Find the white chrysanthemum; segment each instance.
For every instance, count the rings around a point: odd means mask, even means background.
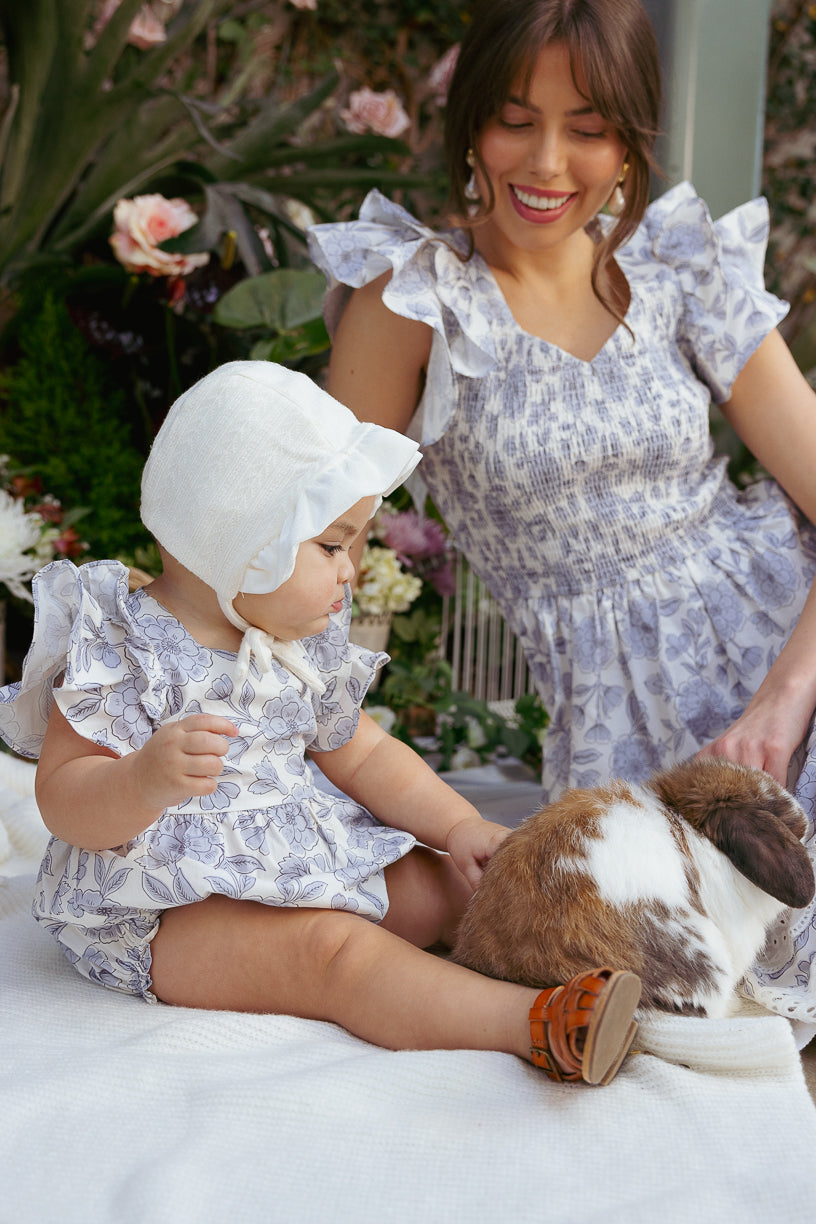
[[[387,612],[404,612],[419,595],[422,587],[421,579],[405,572],[394,550],[375,545],[366,545],[361,558],[358,586],[355,592],[355,600],[362,615],[382,615]]]
[[[42,564],[41,558],[31,551],[36,549],[40,541],[42,529],[42,519],[35,513],[26,511],[22,501],[14,498],[4,490],[0,490],[0,584],[4,584],[15,596],[31,600],[31,592],[23,584],[29,581]]]
[[[390,734],[395,724],[397,716],[395,712],[385,705],[366,705],[366,712],[371,719],[386,732]]]

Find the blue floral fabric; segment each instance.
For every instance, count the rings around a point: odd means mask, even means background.
[[[323,634],[303,641],[310,660],[328,683],[321,697],[311,694],[278,663],[261,675],[253,659],[247,680],[235,683],[236,654],[202,647],[144,588],[128,595],[126,570],[116,562],[95,562],[77,569],[67,560],[48,565],[34,580],[36,616],[34,638],[20,683],[0,691],[0,734],[19,751],[36,756],[52,700],[79,734],[122,755],[139,749],[161,724],[201,712],[228,717],[237,727],[215,792],[168,808],[157,821],[123,847],[91,852],[51,838],[37,881],[34,912],[78,969],[95,982],[151,999],[149,946],[164,908],[195,902],[215,893],[275,905],[342,909],[379,921],[388,909],[383,870],[415,845],[413,836],[384,826],[356,803],[318,790],[304,751],[329,751],[348,742],[356,728],[362,700],[381,656],[348,643],[349,598]]]
[[[357,222],[313,227],[310,234],[311,255],[328,276],[326,319],[333,329],[350,290],[392,269],[382,300],[394,313],[427,323],[434,331],[426,388],[409,432],[423,443],[420,473],[456,544],[493,593],[523,647],[551,721],[544,745],[544,800],[571,786],[592,786],[614,775],[640,781],[656,769],[689,756],[727,727],[743,710],[795,625],[816,569],[816,532],[771,479],[739,491],[727,480],[725,459],[714,456],[709,427],[709,403],[725,401],[740,369],[787,309],[763,287],[762,273],[769,220],[764,200],[751,201],[715,223],[689,183],[679,185],[651,205],[635,235],[615,254],[632,295],[625,326],[620,326],[591,361],[585,361],[519,328],[490,269],[477,253],[465,260],[466,240],[457,230],[438,235],[377,193],[369,193]],[[769,1007],[813,1021],[814,1007],[809,985],[816,933],[810,910],[773,935],[774,960],[748,984]],[[813,843],[815,765],[803,753],[799,791],[811,819],[808,840]]]

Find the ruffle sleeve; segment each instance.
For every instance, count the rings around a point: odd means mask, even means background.
[[[128,570],[116,561],[97,561],[78,568],[65,559],[49,564],[34,577],[32,587],[35,609],[33,640],[23,665],[21,681],[0,690],[0,735],[18,754],[38,758],[54,701],[75,730],[85,738],[122,754],[141,746],[166,714],[167,681],[156,655],[134,621],[128,606]]]
[[[761,342],[786,314],[789,306],[765,289],[763,271],[769,228],[768,203],[761,197],[743,204],[715,222],[690,183],[680,183],[650,206],[631,244],[642,266],[655,262],[676,272],[684,299],[684,347],[698,377],[708,386],[716,403],[728,400],[736,376]]]
[[[326,688],[322,695],[313,697],[317,734],[308,746],[313,751],[328,751],[340,747],[352,738],[358,723],[361,704],[380,665],[388,662],[389,656],[381,652],[374,652],[350,642],[348,637],[352,603],[351,589],[347,586],[343,609],[331,616],[329,626],[319,635],[302,641],[312,662],[326,682]]]
[[[352,290],[369,283],[389,270],[392,274],[381,298],[386,307],[399,316],[426,324],[435,332],[428,381],[450,379],[450,369],[468,377],[480,377],[496,365],[496,349],[491,329],[490,304],[492,293],[485,268],[479,260],[463,258],[467,243],[460,230],[439,234],[420,224],[407,210],[385,198],[379,191],[371,190],[363,203],[358,221],[314,226],[307,232],[311,257],[328,279],[324,315],[332,337]],[[426,413],[419,440],[425,445],[439,439],[449,421],[433,419]],[[436,395],[435,402],[446,401],[451,411],[450,396]]]

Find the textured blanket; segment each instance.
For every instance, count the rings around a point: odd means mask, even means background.
[[[642,1024],[638,1049],[608,1088],[555,1085],[513,1056],[478,1052],[388,1052],[359,1041],[335,1026],[280,1016],[257,1016],[156,1007],[107,992],[80,979],[29,915],[35,864],[46,839],[32,798],[33,766],[0,756],[0,1097],[0,1222],[27,1224],[54,1219],[64,1224],[221,1224],[226,1221],[430,1224],[536,1221],[570,1224],[587,1217],[621,1224],[785,1220],[787,1224],[811,1224],[816,1217],[812,1162],[816,1144],[816,1113],[806,1090],[795,1043],[786,1020],[763,1013],[726,1021],[662,1018]]]

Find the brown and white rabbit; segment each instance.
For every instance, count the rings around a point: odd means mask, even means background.
[[[764,772],[734,764],[723,758],[696,758],[662,772],[641,786],[618,781],[588,790],[572,790],[515,829],[494,854],[463,918],[452,958],[490,976],[542,987],[567,981],[571,976],[601,964],[633,971],[642,978],[641,1007],[683,1014],[716,1017],[727,1015],[736,986],[765,943],[767,927],[788,907],[804,907],[814,896],[814,871],[801,841],[807,822],[793,797]]]

